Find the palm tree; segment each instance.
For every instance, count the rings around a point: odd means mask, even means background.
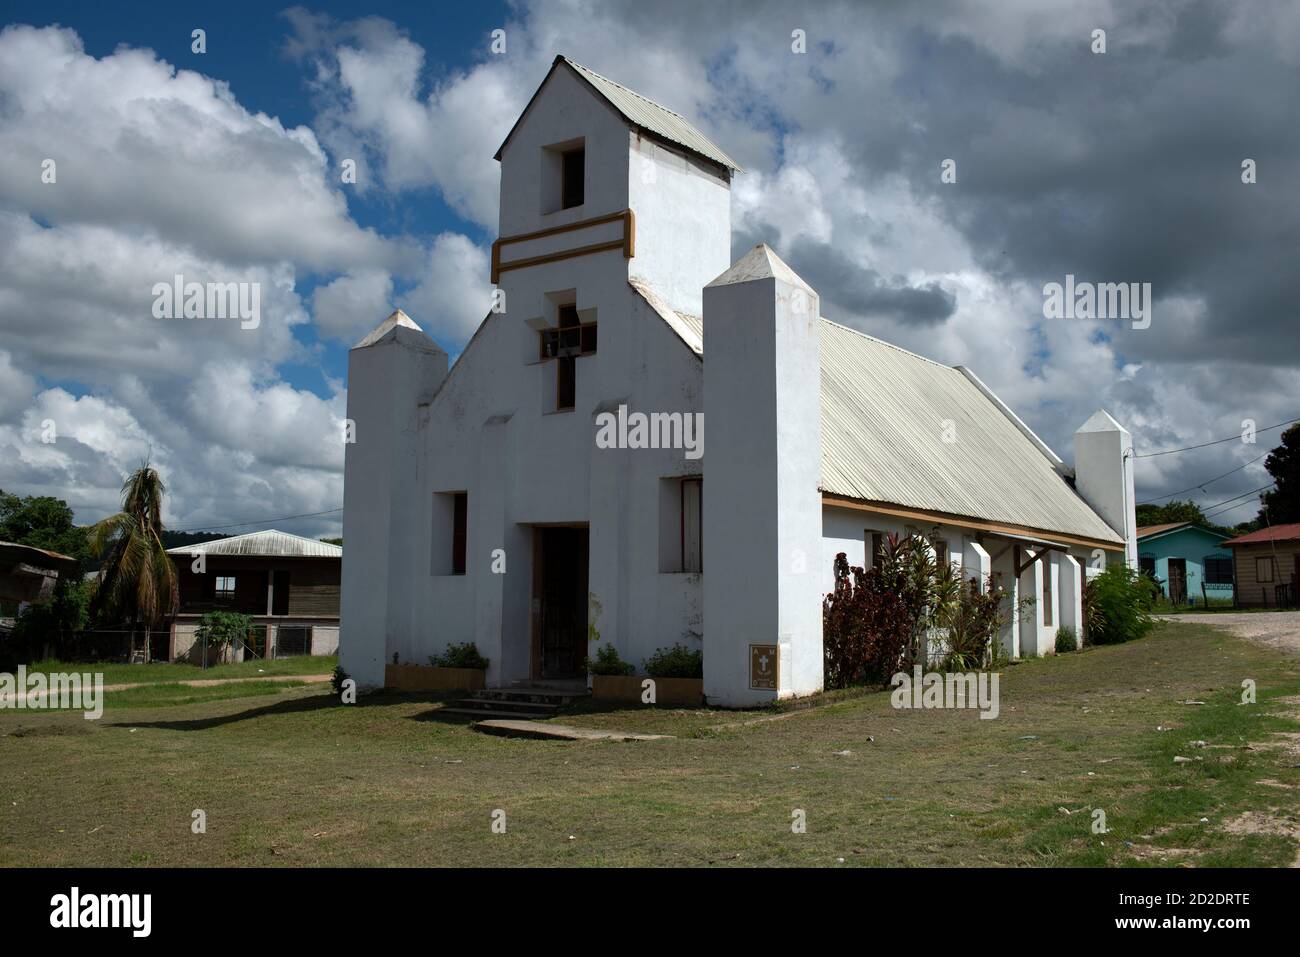
[[[175,613],[179,600],[177,573],[162,541],[161,499],[166,488],[157,472],[146,463],[129,476],[123,486],[123,511],[96,523],[90,530],[90,548],[97,555],[106,554],[100,575],[100,584],[92,606],[92,612],[104,611],[119,621],[130,621],[134,653],[136,628],[154,626]]]

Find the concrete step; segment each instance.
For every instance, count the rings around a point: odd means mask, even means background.
[[[456,700],[454,706],[464,708],[476,708],[482,710],[503,710],[521,713],[544,715],[554,714],[559,708],[558,704],[508,699],[484,698],[475,697]]]
[[[443,707],[435,712],[439,716],[466,718],[474,720],[489,719],[524,720],[535,717],[549,717],[551,714],[541,715],[533,715],[529,712],[463,707]]]
[[[482,700],[529,702],[561,706],[589,696],[590,692],[585,689],[564,689],[540,687],[510,687],[486,689],[477,692],[475,697]]]
[[[549,723],[542,723],[524,720],[488,720],[475,723],[474,730],[485,733],[514,737],[576,741],[645,741],[669,739],[673,736],[600,729],[587,729]]]

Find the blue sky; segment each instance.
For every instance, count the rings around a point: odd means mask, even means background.
[[[1102,406],[1131,430],[1140,449],[1187,447],[1300,415],[1294,323],[1300,276],[1289,263],[1300,243],[1300,117],[1288,92],[1300,82],[1300,6],[1265,0],[1250,10],[1189,0],[897,4],[574,0],[521,0],[506,4],[224,5],[7,3],[0,45],[0,489],[65,498],[85,522],[115,509],[122,475],[148,457],[170,481],[168,522],[186,528],[259,518],[304,534],[336,534],[338,515],[280,521],[341,506],[347,346],[399,305],[455,356],[487,310],[488,256],[498,213],[496,148],[559,52],[685,115],[746,168],[732,187],[733,253],[765,240],[820,292],[824,315],[948,364],[969,366],[1068,461],[1074,429]],[[155,281],[178,273],[259,281],[268,320],[253,334],[153,321],[141,299]],[[1096,281],[1152,281],[1156,316],[1150,329],[1044,319],[1042,286],[1070,274]],[[1153,499],[1257,458],[1257,447],[1223,445],[1139,462],[1139,500]],[[1268,482],[1257,462],[1194,494],[1207,505]],[[1243,188],[1237,164],[1248,155],[1260,161],[1259,183]],[[359,160],[359,184],[338,182],[342,158]],[[40,163],[58,157],[58,184],[40,183]],[[958,182],[940,184],[939,163],[956,159]],[[506,53],[489,52],[490,31],[506,30]],[[1104,56],[1089,49],[1099,24],[1109,32]],[[207,30],[207,53],[190,52],[194,28]],[[1251,518],[1250,499],[1221,519]],[[46,422],[58,424],[58,442],[42,442]],[[807,34],[806,53],[792,48],[793,30]]]
[[[7,22],[42,26],[60,24],[76,28],[89,54],[98,57],[109,55],[121,44],[151,48],[165,61],[224,80],[244,106],[280,118],[286,126],[311,125],[314,111],[302,66],[284,55],[286,21],[278,5],[253,2],[190,4],[108,4],[15,2],[7,5]],[[364,15],[395,20],[425,49],[430,62],[429,83],[480,58],[492,30],[507,21],[506,3],[379,3],[362,4]],[[491,242],[482,229],[457,217],[443,202],[436,188],[414,190],[400,205],[382,194],[348,196],[349,210],[357,223],[386,232],[404,232],[427,237],[451,229],[470,233],[478,240]],[[346,346],[340,342],[321,339],[309,324],[294,331],[305,344],[321,349],[318,363],[285,362],[279,367],[285,379],[296,387],[327,395],[323,374],[341,378],[346,376]],[[312,4],[311,10],[347,20],[358,15],[357,4]],[[200,56],[191,52],[191,32],[198,27],[207,31],[207,52]],[[299,286],[308,295],[321,277],[308,275]],[[84,391],[85,384],[64,379],[50,381]]]

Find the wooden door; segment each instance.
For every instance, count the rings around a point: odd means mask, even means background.
[[[538,528],[541,537],[539,587],[540,611],[540,677],[556,679],[585,676],[587,625],[588,534],[587,528]]]
[[[1168,583],[1169,599],[1174,606],[1185,605],[1187,600],[1186,560],[1181,558],[1169,558],[1168,563]]]

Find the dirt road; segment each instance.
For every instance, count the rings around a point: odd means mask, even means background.
[[[1205,624],[1224,628],[1238,636],[1248,638],[1296,655],[1300,655],[1300,611],[1282,611],[1276,612],[1242,613],[1215,613],[1159,616],[1165,619]]]

